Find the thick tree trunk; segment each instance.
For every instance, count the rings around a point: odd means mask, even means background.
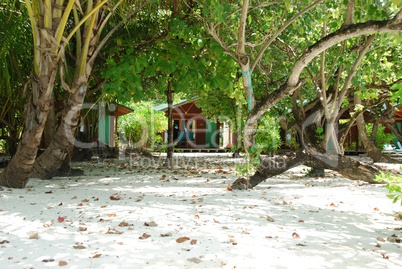
[[[80,113],[85,97],[87,87],[85,84],[78,87],[77,86],[75,91],[69,94],[68,103],[63,109],[62,120],[50,144],[42,154],[37,159],[34,166],[33,176],[44,179],[49,179],[56,175],[66,158],[70,159],[73,152],[74,146],[76,143],[75,135],[80,117]]]
[[[0,185],[15,188],[24,188],[28,182],[30,177],[37,153],[38,149],[46,122],[48,113],[52,105],[52,93],[56,72],[53,64],[49,63],[40,79],[35,79],[32,85],[32,94],[29,102],[25,107],[25,121],[24,130],[16,153],[12,158],[9,164],[0,175]],[[43,61],[48,61],[48,59],[43,59]]]
[[[248,181],[243,178],[238,179],[230,186],[235,190],[240,190],[252,188],[271,177],[281,174],[294,167],[301,165],[305,165],[317,169],[327,169],[335,171],[339,173],[344,177],[353,180],[358,180],[370,183],[379,183],[374,180],[380,171],[379,169],[372,165],[360,162],[345,156],[327,153],[323,152],[319,147],[307,146],[304,149],[289,153],[285,155],[265,158],[261,159],[261,163],[256,172]]]

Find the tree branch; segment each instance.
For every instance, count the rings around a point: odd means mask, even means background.
[[[311,9],[324,1],[318,0],[311,4],[294,16],[282,26],[279,29],[265,44],[257,56],[254,60],[251,65],[251,69],[254,70],[257,63],[261,60],[263,55],[267,49],[278,36],[291,24],[298,18]]]

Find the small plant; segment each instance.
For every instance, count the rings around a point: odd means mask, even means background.
[[[248,176],[252,173],[255,172],[260,163],[260,158],[259,160],[260,153],[255,146],[252,146],[248,151],[249,154],[244,155],[244,162],[236,165],[236,169],[240,175],[244,176]]]
[[[385,173],[381,172],[380,174],[376,176],[375,180],[379,182],[387,181],[386,187],[388,191],[387,197],[393,200],[393,203],[398,203],[396,202],[401,201],[401,207],[402,205],[402,176],[398,175],[398,176],[391,175],[390,173]]]

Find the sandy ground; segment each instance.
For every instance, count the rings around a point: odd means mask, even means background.
[[[225,155],[198,156],[188,154],[176,157],[177,169],[171,170],[161,168],[162,161],[155,159],[96,160],[73,165],[86,171],[84,176],[59,178],[49,181],[31,179],[26,189],[0,188],[0,268],[159,268],[366,268],[402,268],[402,221],[397,217],[402,208],[386,197],[387,190],[381,185],[371,185],[347,180],[328,170],[325,178],[310,178],[305,176],[308,167],[297,167],[280,176],[268,180],[254,189],[245,191],[229,191],[227,185],[235,179],[235,160]]]

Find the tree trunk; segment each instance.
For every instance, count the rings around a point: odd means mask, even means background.
[[[46,122],[48,113],[52,105],[52,92],[56,74],[56,69],[53,63],[49,63],[46,57],[41,61],[45,61],[47,66],[41,70],[41,75],[32,82],[32,91],[30,101],[25,107],[25,121],[24,130],[16,153],[12,158],[9,164],[0,175],[0,185],[15,188],[24,188],[28,182],[30,177],[37,153],[38,149]]]
[[[54,106],[51,106],[47,119],[43,133],[40,147],[43,148],[47,148],[50,144],[55,134],[56,130],[56,125],[57,127],[56,120],[57,122],[56,117]]]
[[[173,168],[173,158],[174,146],[173,127],[174,129],[173,122],[173,115],[172,111],[173,105],[173,91],[172,91],[170,82],[169,81],[168,86],[166,93],[168,106],[168,136],[167,157],[166,164],[168,168]]]
[[[397,163],[397,161],[389,157],[382,154],[370,137],[367,131],[363,114],[360,114],[356,119],[356,123],[357,125],[360,138],[366,151],[368,156],[375,162],[393,163]],[[356,96],[355,94],[355,104],[360,105],[361,105],[361,101],[357,94]]]
[[[76,143],[75,134],[80,118],[80,113],[85,97],[87,86],[84,84],[75,88],[76,90],[69,94],[68,102],[63,111],[61,124],[59,126],[55,135],[50,144],[47,148],[37,159],[34,166],[33,176],[43,179],[49,179],[56,175],[66,158],[70,159],[73,152],[74,146]]]
[[[247,181],[242,178],[237,179],[231,186],[233,190],[240,190],[252,188],[269,178],[283,173],[290,169],[300,165],[305,165],[315,169],[329,169],[338,172],[344,177],[353,180],[359,180],[371,183],[379,183],[373,179],[381,171],[374,166],[357,161],[348,157],[340,155],[326,153],[320,148],[309,145],[307,145],[304,149],[289,153],[285,155],[265,158],[261,159],[260,165],[254,175]]]

